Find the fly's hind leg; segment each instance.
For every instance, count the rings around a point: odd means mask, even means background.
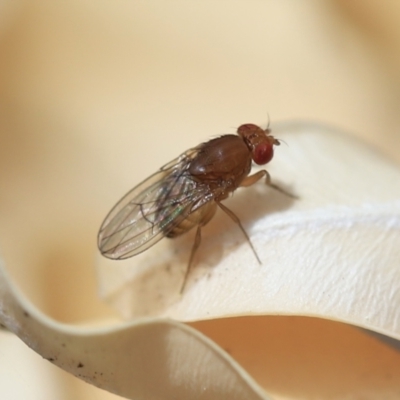
[[[277,185],[276,185],[271,181],[271,177],[267,170],[261,170],[252,175],[248,176],[244,178],[240,185],[240,187],[247,187],[252,185],[258,181],[265,176],[265,183],[272,188],[286,195],[291,198],[298,199],[298,196],[294,195],[291,193],[286,191]]]

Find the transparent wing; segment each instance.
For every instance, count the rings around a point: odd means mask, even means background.
[[[191,179],[188,169],[190,162],[197,153],[197,148],[188,151],[162,168],[129,192],[114,206],[104,221],[100,229],[98,237],[98,247],[103,255],[112,259],[126,259],[144,251],[156,243],[183,220],[192,212],[214,198],[206,186],[199,184]]]

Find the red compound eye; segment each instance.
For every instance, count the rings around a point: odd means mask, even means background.
[[[262,143],[258,145],[254,148],[253,155],[253,159],[256,164],[261,165],[268,163],[273,157],[273,145],[270,143]]]

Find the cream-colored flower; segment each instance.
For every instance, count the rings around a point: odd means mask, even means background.
[[[275,133],[291,145],[282,150],[270,171],[301,197],[294,201],[262,185],[239,194],[229,203],[233,209],[242,210],[244,220],[252,221],[249,233],[264,262],[261,266],[256,263],[245,243],[232,229],[226,234],[223,221],[217,221],[219,232],[210,232],[205,239],[202,259],[194,270],[185,294],[179,298],[179,274],[184,259],[179,252],[184,243],[164,241],[165,246],[155,246],[140,257],[117,263],[105,260],[100,261],[100,280],[103,293],[133,322],[98,328],[80,328],[57,323],[41,314],[10,286],[4,270],[0,280],[1,315],[3,323],[43,357],[78,377],[99,387],[131,399],[143,398],[266,399],[266,394],[243,368],[248,369],[260,384],[268,379],[269,370],[264,368],[268,345],[259,333],[268,329],[268,318],[263,320],[262,315],[279,315],[313,316],[345,322],[399,339],[400,272],[398,265],[400,246],[400,168],[387,163],[367,147],[352,138],[322,127],[302,124],[286,124]],[[377,374],[375,385],[385,385],[386,373],[400,373],[400,368],[386,366],[377,360],[367,367]],[[383,393],[394,396],[398,384],[394,382],[385,386]],[[355,382],[352,390],[360,390]]]

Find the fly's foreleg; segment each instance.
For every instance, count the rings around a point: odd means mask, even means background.
[[[261,170],[252,175],[248,176],[241,182],[240,187],[247,187],[252,185],[258,181],[265,176],[265,183],[272,188],[292,198],[297,199],[298,197],[286,191],[277,185],[276,185],[271,181],[271,177],[267,170]]]
[[[269,173],[265,170],[261,170],[252,175],[250,175],[243,179],[240,185],[240,187],[248,187],[252,185],[258,181],[265,176],[267,176],[267,180],[267,184],[270,184],[270,182],[268,183],[271,179]]]

